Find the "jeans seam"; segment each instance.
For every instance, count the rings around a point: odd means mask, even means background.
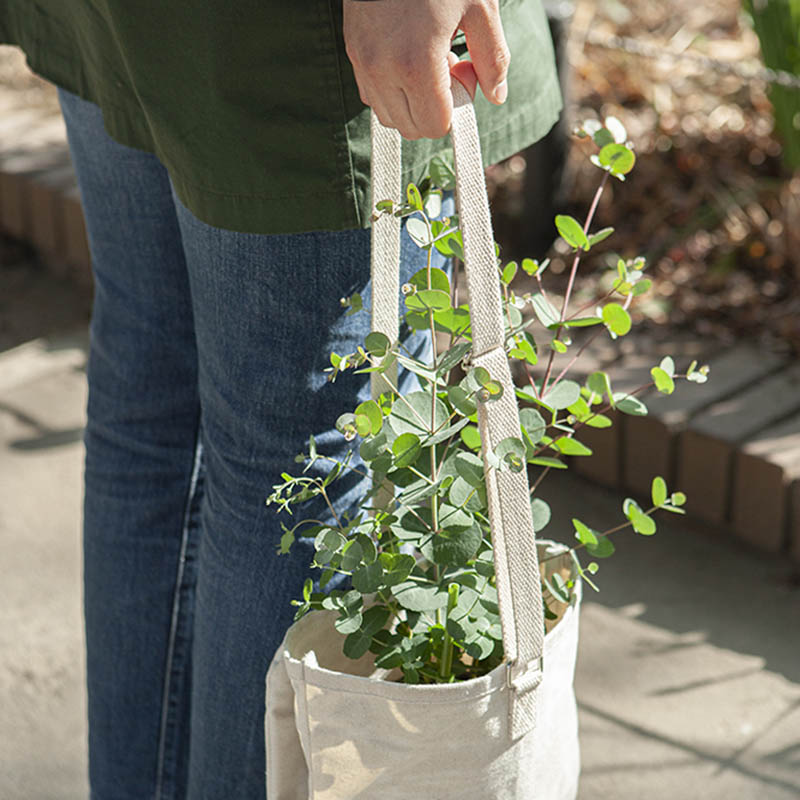
[[[198,485],[203,452],[202,443],[198,434],[189,488],[185,505],[179,558],[175,586],[165,669],[164,685],[162,697],[162,710],[160,723],[155,792],[153,800],[167,800],[162,797],[164,780],[171,686],[173,661],[181,609],[181,591],[184,575],[189,539],[189,533],[192,508]]]

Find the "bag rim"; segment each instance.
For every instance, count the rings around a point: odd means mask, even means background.
[[[412,703],[428,703],[468,701],[499,691],[508,689],[508,661],[504,662],[486,675],[448,684],[409,684],[362,676],[330,669],[319,665],[314,650],[309,650],[300,658],[293,656],[285,645],[285,638],[280,655],[290,679],[320,688],[361,695],[379,696],[383,698]],[[544,636],[544,674],[547,675],[548,652],[553,650],[578,622],[578,615],[582,597],[582,580],[577,576],[570,603],[558,624]],[[320,615],[335,616],[336,611],[312,611],[296,622],[295,626],[302,626],[304,620],[320,620]]]

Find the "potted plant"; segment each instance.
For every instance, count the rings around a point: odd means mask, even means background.
[[[433,360],[422,362],[381,333],[372,332],[354,354],[331,354],[330,381],[346,371],[381,373],[387,390],[341,415],[336,426],[353,447],[342,461],[319,454],[313,436],[297,461],[306,465],[300,475],[285,474],[266,502],[288,512],[314,497],[323,497],[331,512],[330,520],[302,520],[284,528],[279,550],[287,553],[297,535],[314,537],[321,592],[308,579],[301,599],[296,600],[298,618],[314,608],[335,611],[344,654],[355,660],[371,652],[377,665],[406,683],[442,683],[474,678],[493,670],[504,660],[476,404],[495,402],[504,388],[483,367],[470,368],[471,333],[468,303],[455,304],[448,275],[429,265],[433,247],[448,256],[462,257],[463,241],[455,219],[436,219],[442,193],[455,187],[452,166],[437,157],[426,180],[408,187],[406,203],[399,207],[389,201],[377,203],[376,216],[391,214],[405,218],[409,235],[428,256],[428,263],[403,288],[406,324],[430,336]],[[606,183],[611,177],[624,181],[636,158],[619,120],[611,119],[585,122],[576,133],[597,147],[591,159],[603,175],[584,223],[564,214],[555,218],[557,230],[574,254],[567,287],[559,308],[541,280],[549,264],[531,259],[497,265],[503,293],[507,358],[524,366],[525,384],[516,388],[521,425],[520,435],[505,439],[488,455],[495,470],[530,470],[532,512],[537,535],[550,521],[550,509],[540,494],[541,481],[552,469],[567,469],[566,457],[588,457],[592,453],[579,439],[582,427],[610,427],[609,409],[639,415],[648,413],[638,394],[650,386],[671,394],[676,378],[705,382],[708,369],[692,363],[683,375],[676,374],[674,360],[668,356],[652,369],[652,383],[628,394],[614,392],[607,372],[593,372],[580,385],[567,374],[596,335],[625,336],[631,329],[630,305],[650,288],[643,259],[615,259],[613,289],[593,303],[571,310],[571,293],[582,256],[613,233],[611,227],[591,232],[593,218]],[[598,561],[615,551],[609,534],[629,528],[644,536],[656,533],[655,510],[683,513],[684,494],[669,491],[662,476],[653,478],[651,505],[644,509],[631,497],[623,502],[624,523],[602,532],[576,517],[570,521],[574,540],[569,548],[548,543],[540,556],[543,598],[549,630],[572,601],[579,578],[594,588]],[[374,481],[355,513],[337,517],[329,495],[331,484],[352,473]],[[402,397],[389,375],[396,365],[417,375],[419,389]],[[520,293],[513,288],[519,272],[535,277],[537,291]],[[350,580],[347,588],[324,592],[327,583],[342,574]],[[565,367],[554,370],[554,355],[576,351]],[[310,474],[319,462],[331,462],[326,476]],[[360,296],[346,300],[352,311],[362,310]],[[584,565],[577,555],[583,549],[592,560]],[[452,376],[466,366],[466,375],[456,382]]]

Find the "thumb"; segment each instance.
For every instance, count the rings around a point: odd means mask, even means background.
[[[488,7],[484,4],[474,4],[466,14],[461,23],[461,27],[465,34],[467,45],[478,81],[484,94],[491,103],[502,104],[506,99],[508,91],[506,80],[510,59],[510,55],[505,38],[499,13],[496,7]]]

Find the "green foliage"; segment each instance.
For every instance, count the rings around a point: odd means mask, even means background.
[[[648,411],[636,392],[615,392],[608,372],[594,371],[581,383],[552,368],[556,353],[570,359],[573,331],[616,338],[631,331],[631,304],[648,290],[644,259],[618,260],[613,286],[593,315],[569,312],[569,297],[556,301],[541,282],[548,264],[529,259],[497,265],[503,291],[507,357],[523,366],[529,382],[514,389],[520,406],[520,431],[480,455],[481,441],[477,420],[482,407],[503,397],[503,385],[483,367],[469,364],[472,347],[468,305],[454,307],[449,276],[430,265],[433,250],[463,258],[463,241],[455,219],[438,219],[443,191],[454,187],[452,164],[443,159],[433,159],[428,177],[408,187],[404,204],[377,203],[375,217],[390,213],[403,218],[410,236],[428,261],[402,288],[406,324],[431,336],[435,355],[431,362],[421,362],[381,332],[371,332],[353,353],[330,354],[330,381],[347,372],[381,374],[388,387],[381,396],[361,403],[339,416],[335,427],[351,445],[345,459],[334,459],[322,454],[312,436],[307,451],[297,456],[300,475],[283,474],[266,502],[289,514],[312,498],[322,498],[330,513],[323,519],[304,519],[283,531],[277,550],[287,553],[299,535],[314,542],[314,566],[321,570],[320,592],[308,580],[296,604],[298,616],[319,608],[334,612],[345,655],[356,659],[372,652],[377,666],[399,670],[408,683],[448,682],[484,675],[504,660],[485,480],[486,471],[530,472],[532,486],[530,511],[535,532],[553,525],[550,506],[539,495],[540,481],[552,469],[566,469],[570,458],[592,456],[580,439],[582,427],[610,427],[609,409],[642,416]],[[574,517],[570,553],[577,573],[595,590],[596,560],[583,567],[577,553],[584,549],[594,560],[610,557],[616,548],[609,535],[626,528],[646,537],[655,533],[654,512],[684,513],[685,495],[669,491],[663,478],[655,477],[652,484],[652,507],[645,509],[629,497],[623,504],[623,523],[603,532]],[[586,122],[579,133],[591,139],[599,152],[592,159],[604,174],[623,179],[636,163],[622,123],[610,117],[603,124]],[[574,250],[574,271],[585,254],[613,233],[609,227],[590,234],[591,221],[559,214],[555,222],[560,236]],[[373,487],[352,517],[337,515],[329,490],[333,481],[355,474],[373,479]],[[672,393],[678,378],[702,384],[709,370],[692,362],[684,375],[677,375],[673,359],[667,356],[652,368],[653,386],[662,393]],[[571,602],[574,581],[552,573],[541,583],[547,619],[555,619],[552,602]],[[418,390],[400,396],[391,379],[395,365],[416,375]],[[513,285],[522,274],[537,279],[537,292],[517,294]],[[346,315],[363,310],[363,299],[357,293],[341,302]],[[323,591],[336,574],[349,578],[349,588]]]
[[[761,1],[744,0],[744,7],[749,14],[760,42],[763,58],[767,67],[800,76],[800,0],[777,0]],[[775,83],[770,86],[769,93],[773,105],[776,128],[782,140],[784,161],[790,169],[797,169],[800,165],[800,93],[796,88]]]

